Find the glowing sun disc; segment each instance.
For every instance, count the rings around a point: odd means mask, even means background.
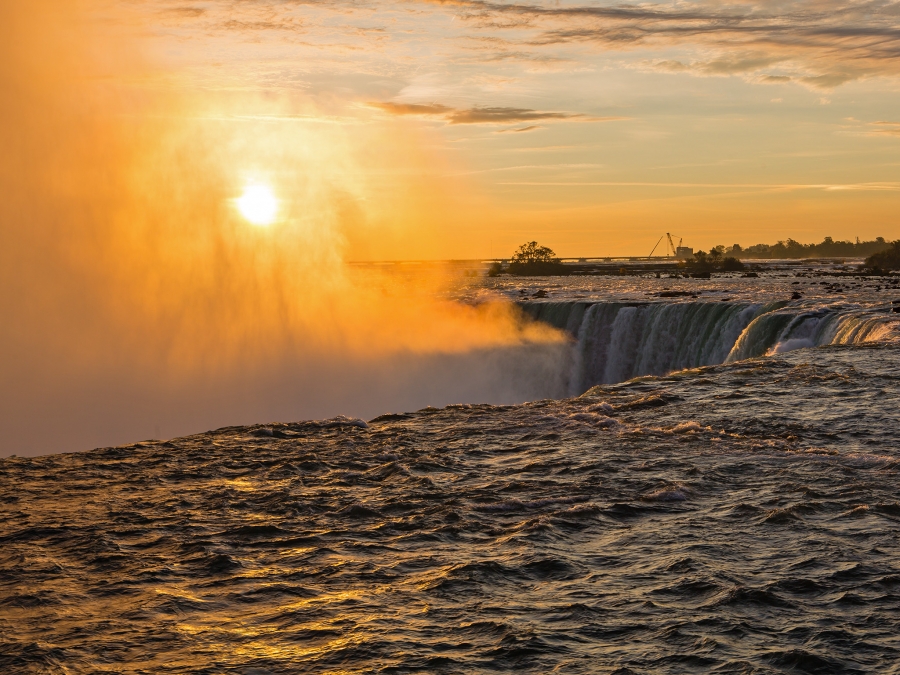
[[[248,185],[241,196],[237,200],[237,206],[243,216],[251,223],[262,226],[271,224],[274,220],[277,210],[277,200],[269,187],[264,185]]]

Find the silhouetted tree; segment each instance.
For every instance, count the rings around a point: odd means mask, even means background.
[[[511,274],[529,276],[566,275],[571,271],[563,264],[549,247],[539,245],[536,241],[531,241],[520,246],[511,258],[507,271]]]
[[[554,251],[548,247],[538,245],[537,241],[532,241],[520,246],[511,258],[511,262],[524,264],[537,263],[560,262],[555,256]]]

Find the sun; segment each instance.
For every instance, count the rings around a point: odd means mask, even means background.
[[[237,200],[238,209],[247,220],[255,225],[266,226],[274,222],[278,206],[277,198],[268,186],[259,184],[246,185],[244,192]]]

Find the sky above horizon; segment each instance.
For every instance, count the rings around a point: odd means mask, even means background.
[[[290,1],[194,2],[164,0],[134,4],[131,20],[142,39],[141,52],[157,73],[176,74],[166,84],[217,97],[231,126],[261,123],[283,128],[286,143],[339,135],[347,160],[332,178],[358,186],[345,191],[347,256],[359,259],[503,257],[524,240],[537,239],[563,255],[646,254],[663,232],[671,231],[693,247],[770,242],[789,237],[804,241],[900,236],[900,2],[608,2],[294,2]],[[307,171],[329,174],[336,169],[311,157]],[[294,198],[286,185],[282,198]]]

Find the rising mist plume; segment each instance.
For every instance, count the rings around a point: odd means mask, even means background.
[[[348,232],[375,238],[390,209],[413,224],[422,198],[415,185],[397,178],[390,193],[368,176],[385,159],[367,153],[376,136],[391,131],[333,124],[310,102],[287,96],[193,90],[174,73],[156,68],[141,51],[132,16],[107,4],[42,0],[25,6],[6,2],[0,10],[0,77],[5,94],[0,105],[0,311],[0,401],[0,455],[65,451],[187,433],[223,425],[348,414],[362,416],[466,400],[505,402],[560,393],[567,347],[558,333],[523,323],[509,305],[490,301],[475,308],[433,298],[439,279],[415,293],[382,274],[348,276],[342,259]],[[234,201],[246,184],[267,183],[280,198],[276,222],[268,227],[254,227],[237,211]]]

